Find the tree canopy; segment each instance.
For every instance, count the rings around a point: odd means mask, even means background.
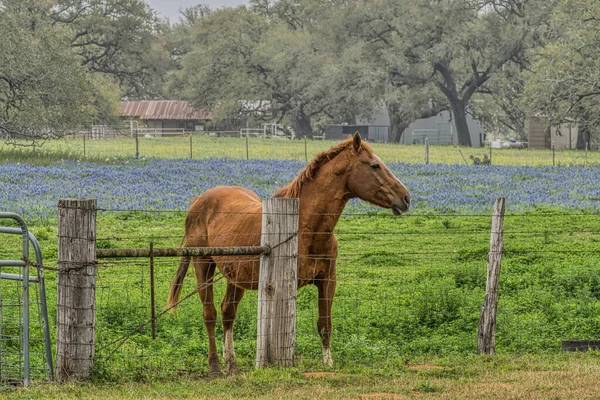
[[[571,121],[579,122],[580,126],[577,147],[583,149],[591,139],[591,135],[597,136],[600,132],[598,128],[600,121],[600,35],[600,3],[593,0],[562,0],[550,20],[552,38],[537,53],[530,71],[527,76],[524,98],[527,110],[531,113],[547,116],[551,124],[559,124]]]
[[[360,95],[353,96],[352,91],[362,84],[362,73],[357,72],[355,64],[340,63],[338,54],[330,48],[325,50],[319,36],[298,21],[279,15],[281,3],[272,10],[268,4],[263,4],[264,8],[248,9],[244,7],[218,10],[197,20],[194,25],[192,50],[181,59],[182,69],[173,74],[169,87],[169,92],[193,101],[197,106],[210,107],[217,118],[223,118],[233,115],[243,115],[257,119],[263,118],[291,125],[298,135],[313,136],[313,122],[325,118],[332,121],[342,119],[363,102]]]
[[[69,130],[94,123],[110,121],[118,115],[118,101],[121,96],[155,96],[161,92],[166,71],[157,72],[161,60],[169,61],[154,32],[155,20],[153,14],[142,0],[1,0],[0,5],[0,48],[3,52],[0,67],[0,134],[5,140],[14,142],[25,139],[34,144],[41,139],[61,136]]]
[[[226,114],[241,108],[240,100],[266,100],[271,106],[272,117],[276,119],[288,118],[295,129],[308,134],[313,120],[325,117],[332,121],[368,113],[379,104],[385,103],[390,111],[394,139],[399,141],[402,130],[414,119],[434,115],[443,110],[452,110],[460,145],[472,144],[465,117],[469,113],[477,113],[486,121],[523,133],[524,113],[512,107],[515,89],[521,95],[524,84],[521,72],[528,66],[527,51],[536,41],[536,28],[544,24],[555,1],[531,0],[423,0],[407,1],[385,0],[278,0],[254,0],[251,8],[226,9],[196,21],[192,49],[183,60],[181,73],[174,74],[169,93],[180,94],[200,105],[214,107]],[[475,107],[471,101],[479,95],[487,106]]]
[[[100,92],[102,85],[109,84],[99,79],[94,79],[89,71],[80,67],[80,61],[77,55],[70,49],[71,33],[68,29],[53,26],[52,21],[45,17],[46,6],[30,1],[3,1],[3,6],[0,10],[0,47],[2,51],[2,61],[0,65],[0,134],[8,140],[32,138],[46,138],[59,134],[68,128],[91,120],[102,111],[103,106],[95,107],[91,99],[96,87]]]
[[[416,119],[451,110],[460,145],[472,144],[466,118],[469,113],[484,121],[488,131],[526,138],[526,118],[545,115],[553,125],[572,120],[581,123],[580,143],[588,142],[597,134],[600,85],[599,51],[600,5],[595,0],[252,0],[249,6],[213,10],[202,4],[182,10],[179,22],[162,21],[143,0],[0,0],[0,47],[4,58],[0,64],[0,134],[7,138],[56,136],[73,127],[108,120],[116,114],[118,99],[161,99],[167,97],[192,101],[196,106],[210,108],[217,120],[246,119],[256,122],[276,122],[309,137],[322,126],[333,123],[354,123],[357,117],[367,117],[382,105],[387,107],[391,121],[390,140],[400,141],[403,130]]]

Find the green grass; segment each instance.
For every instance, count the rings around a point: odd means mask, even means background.
[[[62,160],[78,160],[84,158],[75,150],[66,148],[54,148],[51,146],[47,146],[39,148],[27,147],[14,147],[10,145],[0,145],[0,163],[25,163],[33,165],[42,165],[46,166]],[[106,162],[106,160],[98,157],[89,155],[91,156],[85,159],[91,162]]]
[[[250,371],[242,375],[211,380],[193,375],[181,375],[170,379],[147,382],[105,383],[35,384],[27,389],[0,391],[0,399],[111,399],[115,398],[146,399],[166,398],[223,399],[241,398],[246,399],[422,399],[505,399],[509,398],[528,399],[595,399],[600,389],[600,356],[596,353],[582,354],[569,354],[558,356],[488,357],[471,357],[453,361],[443,360],[427,360],[421,364],[410,364],[369,368],[356,368],[324,373],[307,373],[307,369],[302,366],[285,370],[273,369]]]
[[[478,314],[484,297],[490,220],[489,216],[434,215],[410,213],[398,219],[386,214],[343,217],[337,227],[340,250],[338,265],[338,289],[334,303],[332,348],[335,366],[324,375],[305,375],[305,371],[322,372],[320,343],[315,327],[317,312],[315,287],[302,288],[298,295],[297,367],[287,370],[255,371],[256,292],[248,292],[240,306],[235,331],[235,345],[243,375],[207,381],[207,346],[200,302],[194,297],[180,306],[177,315],[168,314],[158,321],[158,339],[153,341],[147,326],[118,349],[108,344],[150,319],[149,272],[147,259],[101,262],[97,282],[97,353],[92,382],[59,386],[42,384],[39,378],[31,389],[0,391],[0,398],[372,398],[447,398],[451,399],[506,398],[591,398],[600,391],[600,370],[597,353],[578,355],[560,353],[561,339],[597,339],[600,328],[600,272],[597,250],[600,237],[600,217],[552,209],[544,209],[506,217],[505,250],[501,275],[496,358],[475,356]],[[184,213],[101,212],[98,216],[98,247],[146,247],[151,240],[157,248],[181,245]],[[0,160],[48,165],[59,159],[80,159],[74,141],[47,142],[42,158],[38,150],[0,149]],[[245,141],[199,137],[193,139],[201,149],[194,157],[245,156]],[[252,140],[257,157],[304,158],[304,142]],[[131,156],[129,143],[108,140],[85,143],[96,161],[117,163]],[[56,219],[31,224],[30,228],[43,246],[45,265],[57,266]],[[143,139],[139,150],[143,156],[186,157],[184,140],[178,139]],[[501,149],[493,159],[512,165],[545,165],[552,153]],[[170,281],[177,266],[177,259],[156,259],[157,309],[164,307]],[[421,162],[422,146],[373,145],[385,160]],[[4,235],[0,241],[0,259],[19,259],[20,238]],[[456,162],[457,148],[433,147],[431,162]],[[50,270],[46,273],[52,322],[56,316],[56,273]],[[582,152],[556,153],[560,162],[581,162]],[[332,143],[308,142],[309,157]],[[224,289],[223,281],[215,283],[216,303],[220,302]],[[184,294],[194,289],[193,272],[188,273]],[[588,163],[598,162],[598,153],[589,153]],[[217,335],[220,349],[222,334],[219,321]]]
[[[304,140],[250,139],[246,148],[246,138],[217,138],[195,133],[192,138],[192,158],[220,158],[225,157],[241,159],[288,159],[299,160],[312,159],[317,153],[326,150],[336,142],[307,140],[306,149]],[[31,149],[14,148],[10,145],[0,144],[0,162],[26,162],[35,164],[63,159],[116,163],[136,156],[135,140],[131,138],[92,140],[88,139],[84,142],[82,138],[46,141],[41,148]],[[140,157],[145,158],[157,157],[164,158],[190,158],[190,139],[186,137],[152,138],[139,138],[138,152]],[[548,150],[492,149],[492,163],[498,165],[551,166],[553,162],[552,152]],[[424,145],[402,145],[385,143],[374,143],[373,146],[377,154],[386,162],[424,163]],[[560,166],[600,166],[600,151],[588,152],[573,150],[563,150],[555,152],[555,165]],[[430,146],[430,163],[461,164],[465,162],[456,146]],[[461,151],[469,164],[471,155],[482,158],[483,153],[489,154],[489,149],[462,147]]]
[[[420,363],[425,359],[452,363],[472,357],[476,352],[476,334],[480,308],[484,297],[490,218],[485,216],[435,215],[410,214],[396,219],[386,214],[343,217],[337,227],[340,250],[338,265],[338,284],[333,313],[333,339],[334,372],[342,374],[373,370],[394,371],[406,364]],[[497,341],[497,352],[508,361],[533,353],[539,360],[552,359],[560,352],[560,341],[564,339],[594,339],[600,330],[600,270],[597,257],[597,244],[600,239],[600,218],[551,210],[506,216],[505,251],[501,275]],[[147,259],[100,262],[97,283],[97,351],[94,375],[94,382],[148,382],[178,379],[182,376],[203,377],[208,371],[206,334],[203,326],[199,301],[195,296],[180,306],[177,315],[167,314],[158,321],[158,339],[152,342],[148,326],[118,349],[108,344],[150,319],[149,272]],[[153,240],[155,247],[179,246],[183,230],[183,213],[145,214],[137,212],[112,213],[104,212],[98,216],[98,242],[100,247],[145,247]],[[319,340],[315,327],[317,312],[315,287],[299,290],[297,317],[297,358],[302,370],[321,370]],[[248,292],[240,305],[235,332],[236,350],[241,368],[248,372],[253,370],[256,330],[256,292]],[[177,259],[156,259],[157,304],[160,310],[165,304],[170,280],[177,266]],[[49,222],[30,228],[40,240],[47,266],[56,264],[56,222]],[[19,239],[10,237],[0,243],[0,259],[18,257]],[[51,319],[55,318],[56,274],[47,272]],[[220,302],[224,289],[223,280],[215,283],[216,303]],[[183,292],[188,294],[194,287],[193,273],[189,272]],[[219,322],[217,335],[220,348],[222,331]]]

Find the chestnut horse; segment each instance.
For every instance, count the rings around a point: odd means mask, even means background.
[[[337,242],[333,231],[348,200],[356,197],[381,207],[390,209],[397,215],[409,209],[410,195],[406,188],[374,153],[371,147],[363,141],[358,132],[346,140],[321,153],[305,167],[293,181],[276,193],[274,197],[299,198],[299,234],[298,253],[299,257],[298,288],[312,283],[318,287],[318,305],[319,315],[317,326],[322,341],[323,361],[325,365],[333,365],[330,349],[331,321],[331,311],[336,285],[336,272]],[[228,281],[225,294],[221,307],[224,333],[223,355],[228,373],[237,373],[233,342],[233,325],[238,305],[246,290],[257,290],[259,279],[259,255],[237,258],[216,256],[212,257],[182,257],[170,290],[168,307],[173,307],[178,302],[184,277],[191,261],[195,268],[197,286],[203,306],[204,323],[208,332],[209,348],[208,360],[212,376],[222,375],[215,339],[216,311],[213,298],[213,276],[217,267]],[[249,190],[239,187],[216,187],[195,198],[186,217],[184,247],[222,247],[259,245],[261,241],[262,204],[260,198]]]

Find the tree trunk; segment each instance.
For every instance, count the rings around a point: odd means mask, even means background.
[[[576,148],[579,150],[586,150],[586,144],[589,144],[591,135],[590,134],[590,128],[588,123],[586,120],[588,116],[584,116],[579,122],[578,127],[578,132]]]
[[[393,101],[389,101],[385,106],[388,112],[390,123],[390,130],[388,138],[388,142],[399,143],[402,137],[403,132],[407,126],[405,121],[400,110],[400,104]]]
[[[436,116],[441,112],[450,109],[446,104],[442,105],[436,104],[432,106],[428,104],[424,105],[424,108],[420,110],[410,111],[403,110],[399,104],[391,103],[387,105],[390,119],[391,129],[388,141],[398,143],[401,141],[403,133],[413,122],[420,119],[424,119]]]
[[[313,134],[311,122],[311,118],[303,113],[302,111],[299,111],[295,118],[293,127],[296,137],[300,138],[304,136],[308,138],[312,138]]]
[[[466,117],[466,109],[464,100],[455,99],[449,98],[450,103],[457,135],[458,140],[458,144],[462,146],[472,146],[472,144],[469,130]]]
[[[391,133],[390,131],[389,141],[395,143],[400,143],[404,131],[409,125],[410,124],[405,121],[400,121],[393,119],[389,122],[391,122]]]

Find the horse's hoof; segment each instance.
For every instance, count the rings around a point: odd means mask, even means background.
[[[329,349],[323,351],[323,365],[326,367],[332,367],[333,365],[333,361],[331,355],[331,353]]]
[[[228,375],[232,376],[236,375],[240,375],[243,374],[243,371],[241,370],[236,366],[228,369]]]
[[[208,373],[207,377],[210,379],[220,378],[224,376],[224,374],[219,370],[212,370],[212,371]]]

